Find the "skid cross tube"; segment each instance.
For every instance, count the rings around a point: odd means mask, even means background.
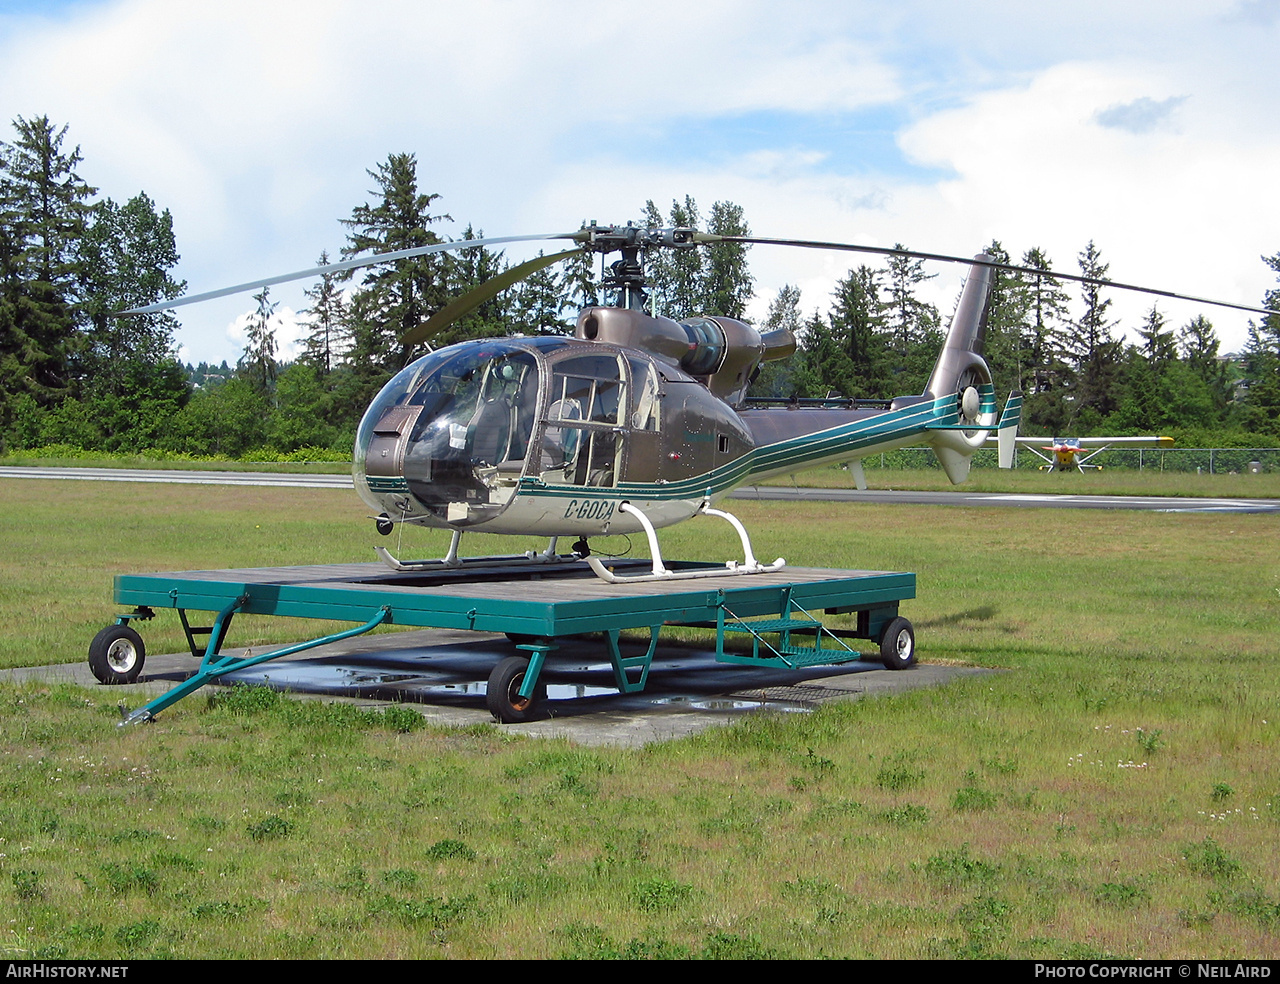
[[[220,656],[219,652],[226,629],[235,613],[249,603],[249,595],[245,594],[238,597],[220,611],[210,631],[210,638],[199,670],[190,678],[124,717],[119,726],[151,720],[155,714],[194,692],[207,683],[226,674],[323,645],[353,637],[368,632],[387,619],[391,611],[390,606],[383,606],[373,618],[361,626],[304,643],[300,643],[264,654],[240,658]]]

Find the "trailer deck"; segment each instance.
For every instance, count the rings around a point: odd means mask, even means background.
[[[643,690],[663,626],[701,626],[716,630],[716,659],[724,663],[793,668],[846,662],[864,657],[847,639],[867,639],[880,644],[877,656],[890,668],[905,668],[914,662],[914,636],[909,622],[898,615],[898,602],[915,597],[915,577],[912,573],[787,567],[778,572],[609,584],[599,579],[581,562],[393,572],[376,563],[152,573],[116,577],[115,601],[132,609],[98,634],[90,648],[90,667],[103,683],[131,683],[141,669],[146,649],[132,623],[149,620],[162,609],[176,609],[200,668],[192,678],[133,712],[126,721],[144,720],[221,675],[368,631],[382,624],[506,633],[517,653],[499,662],[488,679],[486,700],[495,717],[506,722],[527,720],[538,714],[540,673],[546,657],[567,637],[603,633],[619,691],[631,694]],[[220,655],[234,616],[241,613],[359,622],[347,631],[238,660]],[[649,629],[648,651],[625,657],[618,643],[621,630]],[[819,616],[857,612],[854,629],[829,629]],[[193,626],[187,612],[217,612],[210,626]],[[614,562],[620,575],[648,564],[640,560]],[[671,570],[686,573],[713,565],[669,563]],[[735,634],[749,641],[749,652],[725,643]]]

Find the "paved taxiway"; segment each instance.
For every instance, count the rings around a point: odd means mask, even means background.
[[[731,498],[782,501],[796,500],[885,503],[977,507],[1052,508],[1061,509],[1120,509],[1175,512],[1280,513],[1280,500],[1097,495],[980,493],[961,490],[936,492],[892,490],[859,490],[844,488],[800,488],[789,486],[745,486],[733,492]],[[262,486],[297,488],[352,488],[352,478],[345,474],[322,474],[91,468],[0,467],[0,478],[12,478]]]

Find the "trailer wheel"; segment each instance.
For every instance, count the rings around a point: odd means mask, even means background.
[[[145,646],[139,634],[128,625],[114,624],[103,629],[96,635],[89,647],[88,660],[91,671],[100,682],[108,685],[131,684],[138,678],[145,661]]]
[[[486,695],[487,706],[497,721],[504,723],[519,723],[533,720],[546,693],[545,685],[540,683],[535,686],[534,694],[527,699],[518,693],[529,667],[529,660],[519,656],[511,656],[500,661],[489,676]]]
[[[914,632],[911,624],[906,618],[896,617],[886,626],[881,636],[880,642],[882,662],[886,669],[895,670],[907,669],[916,663],[915,656]]]

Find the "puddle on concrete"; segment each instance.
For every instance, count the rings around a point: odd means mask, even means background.
[[[785,701],[761,701],[727,698],[693,698],[678,696],[674,697],[654,699],[651,703],[659,705],[670,704],[684,705],[694,709],[715,712],[726,712],[767,709],[788,713],[810,713],[813,708],[803,704]]]
[[[619,691],[614,687],[603,687],[567,684],[548,684],[546,688],[548,700],[558,700],[610,695],[617,696]]]

